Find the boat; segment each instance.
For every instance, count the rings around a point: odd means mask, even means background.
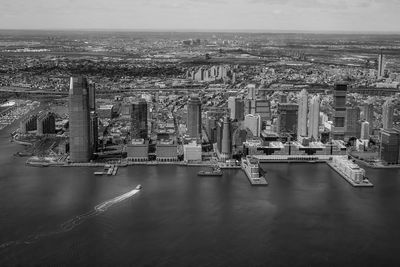
[[[136,185],[138,186],[134,189],[138,190],[142,189],[142,186],[139,184],[140,185]]]
[[[105,173],[103,172],[94,172],[94,175],[103,175]]]

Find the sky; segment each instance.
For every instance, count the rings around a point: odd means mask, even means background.
[[[205,30],[212,31],[225,30],[229,31],[240,30],[271,31],[309,31],[322,32],[326,31],[353,32],[400,32],[400,0],[0,0],[0,29],[110,29],[133,30]]]

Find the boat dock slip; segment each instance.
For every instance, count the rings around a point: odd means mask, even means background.
[[[356,187],[373,187],[373,185],[365,176],[365,170],[361,168],[356,164],[355,164],[344,157],[336,157],[331,161],[327,161],[327,164],[348,182],[353,186]]]
[[[242,169],[245,173],[251,185],[256,186],[266,186],[269,184],[266,180],[264,175],[260,175],[260,169],[258,160],[250,157],[249,157],[242,159],[241,165]]]
[[[118,170],[118,166],[116,165],[108,165],[108,164],[104,166],[104,171],[101,172],[99,171],[94,172],[94,175],[105,175],[112,176],[110,175],[114,176],[116,175]]]

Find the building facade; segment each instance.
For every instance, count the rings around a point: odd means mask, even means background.
[[[73,162],[88,162],[91,158],[90,133],[90,117],[89,100],[88,83],[85,77],[71,77],[70,81],[69,100],[69,112],[70,120],[69,118],[70,140],[70,160]]]

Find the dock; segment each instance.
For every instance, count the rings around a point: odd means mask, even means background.
[[[332,162],[327,161],[326,163],[334,170],[343,178],[354,187],[373,187],[374,185],[367,179],[364,180],[360,183],[358,183],[354,181],[345,173]]]
[[[116,165],[108,165],[108,164],[104,166],[104,171],[98,171],[94,172],[94,175],[98,175],[96,176],[102,175],[115,176],[117,173],[119,167]]]

